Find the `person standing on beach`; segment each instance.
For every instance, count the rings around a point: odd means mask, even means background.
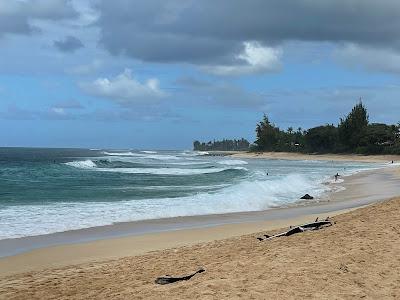
[[[340,175],[337,173],[338,174],[334,175],[335,179],[336,182],[337,180]]]

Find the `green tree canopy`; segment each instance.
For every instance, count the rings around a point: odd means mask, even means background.
[[[318,153],[333,152],[337,148],[338,140],[338,130],[335,126],[331,125],[327,125],[323,126],[320,126],[312,128],[307,131],[305,135],[305,140],[306,148],[308,152],[320,152]]]
[[[369,121],[369,117],[366,109],[361,100],[360,102],[354,106],[352,110],[345,119],[340,118],[340,123],[338,127],[339,139],[341,143],[344,148],[344,150],[351,151],[355,149],[360,146],[361,140],[367,128]]]
[[[275,146],[278,142],[279,140],[280,132],[279,128],[269,121],[268,117],[264,114],[262,121],[259,122],[256,127],[256,138],[255,145],[256,143],[258,149],[261,150],[273,151]]]

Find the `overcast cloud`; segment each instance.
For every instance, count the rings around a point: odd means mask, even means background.
[[[5,0],[0,0],[0,37],[6,34],[30,34],[35,31],[39,31],[39,29],[32,24],[32,21],[37,20],[60,20],[77,18],[79,14],[73,7],[70,0],[31,0],[27,1]]]
[[[54,41],[54,46],[59,50],[63,52],[73,52],[79,49],[84,47],[83,43],[77,38],[73,36],[68,36],[64,38],[66,39]]]
[[[185,62],[197,64],[237,64],[236,58],[243,52],[246,46],[245,42],[256,41],[264,46],[273,47],[287,41],[349,42],[366,46],[376,46],[399,49],[400,45],[400,2],[396,0],[337,0],[333,1],[287,0],[255,0],[245,1],[237,0],[215,1],[210,0],[198,1],[187,1],[183,6],[181,1],[148,0],[147,2],[120,0],[111,1],[101,0],[98,6],[101,14],[98,24],[101,29],[101,42],[112,54],[121,54],[144,61],[161,62]]]

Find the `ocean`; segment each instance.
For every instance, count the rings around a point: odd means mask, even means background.
[[[333,185],[327,185],[328,182],[334,182],[333,175],[337,173],[345,176],[364,170],[380,167],[379,164],[347,162],[321,161],[301,161],[258,159],[239,159],[227,156],[210,156],[207,152],[135,150],[86,149],[0,148],[0,239],[25,237],[112,224],[123,222],[174,217],[256,211],[292,205],[304,205],[304,201],[299,202],[299,198],[306,193],[313,195],[316,199],[308,201],[321,201],[325,194],[333,189],[340,189],[341,178]]]

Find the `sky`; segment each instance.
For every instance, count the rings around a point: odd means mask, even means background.
[[[162,149],[191,149],[193,140],[205,141],[226,138],[244,138],[254,142],[256,124],[265,113],[279,128],[300,127],[304,129],[323,124],[337,124],[361,98],[368,109],[371,122],[394,124],[400,121],[400,0],[253,0],[187,1],[175,0],[0,0],[0,146]]]

